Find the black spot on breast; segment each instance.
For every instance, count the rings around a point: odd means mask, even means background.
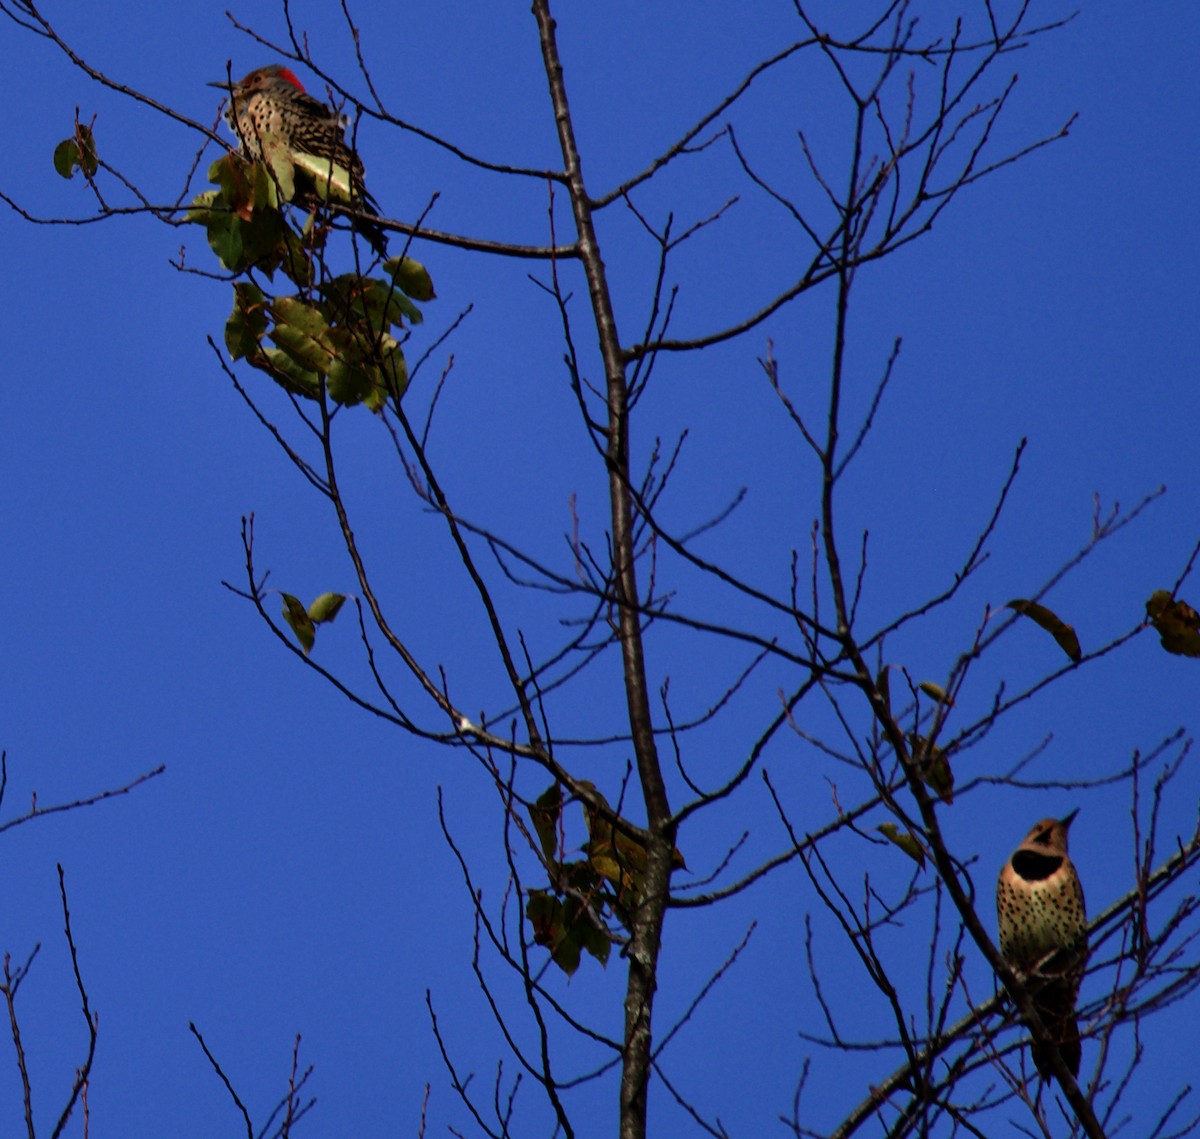
[[[1061,855],[1050,855],[1027,850],[1019,850],[1012,856],[1012,865],[1017,874],[1029,881],[1041,881],[1047,879],[1062,866],[1064,860]]]

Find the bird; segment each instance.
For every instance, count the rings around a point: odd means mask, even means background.
[[[340,166],[349,174],[351,201],[378,215],[378,205],[365,187],[363,162],[345,139],[345,120],[330,107],[307,93],[302,83],[290,69],[277,63],[253,70],[234,84],[226,80],[207,84],[230,93],[230,101],[225,113],[226,120],[238,138],[241,153],[249,162],[263,161],[264,140],[279,139],[296,162],[297,173],[310,180],[309,193],[302,191],[296,196],[303,204],[314,200],[312,174],[303,164],[303,156],[311,156]],[[386,233],[378,224],[357,218],[351,223],[381,258],[387,255]]]
[[[1060,819],[1048,818],[1036,823],[1002,868],[997,885],[997,911],[1001,952],[1008,964],[1031,980],[1030,993],[1039,1016],[1073,1076],[1078,1076],[1081,1059],[1081,1046],[1075,1009],[1087,953],[1087,922],[1083,891],[1078,874],[1068,854],[1068,832],[1077,810]],[[1030,1050],[1041,1079],[1050,1078],[1048,1049],[1034,1041]]]

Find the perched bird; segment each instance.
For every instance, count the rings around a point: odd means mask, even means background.
[[[231,94],[225,117],[239,139],[241,154],[252,163],[262,161],[265,140],[278,139],[295,161],[298,174],[308,177],[310,190],[315,186],[311,170],[303,163],[306,155],[339,165],[350,177],[349,193],[353,203],[377,214],[377,204],[365,187],[363,164],[357,153],[348,145],[345,136],[345,121],[330,107],[307,93],[300,81],[290,69],[278,64],[256,69],[231,86],[227,81],[209,83]],[[385,231],[376,224],[356,219],[351,223],[382,258],[387,252]],[[303,202],[306,196],[302,192],[296,196]]]
[[[1032,999],[1042,1021],[1073,1075],[1078,1075],[1082,1055],[1075,1008],[1087,953],[1087,925],[1082,885],[1067,852],[1067,833],[1077,811],[1061,819],[1045,819],[1037,823],[1005,864],[996,887],[1000,950],[1009,964],[1029,978]],[[1040,1076],[1049,1078],[1048,1050],[1034,1042],[1031,1054]]]

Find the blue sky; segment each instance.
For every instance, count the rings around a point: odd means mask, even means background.
[[[231,1105],[186,1028],[195,1020],[258,1121],[283,1091],[296,1031],[320,1102],[304,1134],[414,1132],[429,1081],[431,1134],[468,1124],[447,1083],[424,1008],[428,988],[463,1066],[489,1085],[501,1047],[470,972],[471,919],[464,885],[437,823],[437,794],[491,904],[504,888],[496,794],[467,755],[428,747],[357,711],[289,655],[221,581],[241,577],[240,517],[255,512],[258,557],[277,587],[305,597],[354,586],[331,519],[232,391],[204,339],[221,334],[229,288],[170,267],[183,242],[190,266],[211,267],[201,234],[132,217],[84,227],[39,227],[0,212],[9,272],[0,280],[9,344],[0,427],[2,562],[8,614],[0,655],[0,741],[10,764],[5,816],[116,786],[161,763],[167,774],[124,799],[6,832],[0,948],[18,960],[44,945],[19,1003],[41,1128],[56,1117],[84,1043],[58,911],[55,863],[65,865],[82,968],[101,1027],[91,1098],[94,1134],[202,1136],[238,1127]],[[1000,67],[1021,74],[998,145],[1047,135],[1078,111],[1069,137],[971,189],[921,241],[863,273],[850,330],[851,404],[861,408],[897,335],[905,345],[877,427],[845,487],[844,540],[872,532],[864,614],[872,624],[944,588],[987,516],[1022,436],[1030,442],[988,566],[960,603],[888,646],[918,677],[943,678],[988,604],[1032,593],[1088,539],[1094,495],[1129,506],[1164,483],[1169,493],[1047,598],[1092,647],[1136,623],[1149,592],[1172,585],[1200,531],[1198,323],[1194,57],[1200,13],[1185,5],[1096,6]],[[455,366],[432,433],[431,454],[458,509],[559,560],[575,494],[584,529],[598,541],[605,525],[604,486],[565,379],[557,316],[522,264],[419,244],[439,293],[413,343],[417,354],[469,304],[475,309],[412,394],[423,401],[451,351]],[[745,340],[663,362],[633,428],[638,453],[688,427],[690,436],[665,514],[685,531],[748,486],[747,504],[702,548],[775,590],[786,590],[789,549],[806,549],[817,475],[755,363],[771,336],[792,395],[811,408],[824,392],[833,298],[818,289]],[[820,1022],[802,956],[804,914],[815,912],[833,990],[866,988],[796,867],[713,913],[673,913],[666,932],[661,1013],[669,1024],[755,920],[759,925],[741,962],[665,1056],[673,1079],[736,1134],[772,1134]],[[590,187],[598,193],[644,165],[763,56],[800,36],[788,3],[732,18],[726,5],[616,3],[560,14],[560,44]],[[365,53],[390,104],[407,119],[500,162],[553,164],[553,125],[527,6],[457,2],[405,10],[379,2],[356,5]],[[437,520],[420,510],[365,410],[345,422],[346,470],[357,527],[398,625],[472,707],[495,705],[499,680],[480,615]],[[52,172],[53,144],[94,113],[100,152],[163,201],[179,192],[196,139],[75,73],[56,50],[5,21],[0,32],[11,91],[31,93],[7,127],[2,189],[44,216],[85,215],[88,193]],[[1036,775],[1066,781],[1117,769],[1190,720],[1200,673],[1145,634],[1019,711],[969,756],[972,774],[1000,770],[1053,733]],[[755,309],[793,272],[804,241],[720,152],[694,157],[637,201],[651,216],[698,220],[741,192],[729,217],[679,251],[676,335],[694,335]],[[95,67],[206,123],[217,113],[212,81],[271,61],[212,5],[47,3],[44,13]],[[411,220],[439,192],[431,227],[509,241],[546,241],[545,187],[467,171],[418,139],[366,124],[359,138],[373,192],[390,215]],[[1101,792],[977,791],[943,812],[945,830],[983,890],[1032,820],[1081,806],[1071,843],[1094,912],[1130,886],[1129,793],[1124,787]],[[794,131],[834,148],[842,113],[820,68],[807,62],[764,81],[733,121],[762,169],[812,203]],[[746,658],[669,629],[651,638],[650,668],[679,711],[703,709]],[[732,809],[680,836],[691,869],[704,876],[747,825],[753,834],[740,870],[787,843],[758,784]],[[855,782],[789,735],[765,759],[801,831],[830,818],[830,781],[855,802]],[[708,783],[721,779],[771,716],[783,672],[761,675],[687,756]],[[611,210],[600,233],[627,339],[643,320],[653,253],[629,215]],[[1188,1007],[1150,1023],[1145,1037],[1161,1083],[1126,1108],[1156,1118],[1166,1089],[1190,1079],[1200,1028]],[[842,1064],[816,1054],[811,1125],[832,1126],[892,1067],[867,1055]],[[619,724],[619,679],[612,659],[551,705],[563,738]],[[1052,644],[1032,626],[1009,635],[969,698],[980,707],[999,675],[1019,684],[1057,666]],[[623,974],[618,961],[573,978],[565,994],[615,1032]],[[351,77],[354,56],[333,4],[293,6],[332,72]],[[542,650],[556,642],[560,609],[500,587],[508,618]],[[1194,823],[1198,778],[1186,764],[1163,809],[1165,846]],[[345,618],[318,638],[319,661],[361,681],[354,626]],[[612,1086],[578,1093],[583,1135],[613,1130]],[[12,1049],[0,1045],[0,1131],[19,1125]],[[625,757],[619,750],[575,758],[614,799]],[[275,6],[245,4],[235,15],[279,35]],[[275,415],[288,410],[260,375],[245,380]],[[845,845],[840,866],[856,882],[866,852]],[[713,604],[705,583],[680,579],[688,603]],[[682,1135],[680,1117],[656,1100],[653,1117]]]

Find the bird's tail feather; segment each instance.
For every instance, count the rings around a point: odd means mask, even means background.
[[[1073,1015],[1063,1018],[1048,1017],[1044,1011],[1041,1010],[1043,1022],[1057,1045],[1064,1062],[1073,1075],[1077,1077],[1080,1069],[1082,1051],[1077,1019]],[[1046,1047],[1034,1042],[1031,1047],[1032,1058],[1040,1076],[1047,1080],[1051,1078],[1049,1051]]]

